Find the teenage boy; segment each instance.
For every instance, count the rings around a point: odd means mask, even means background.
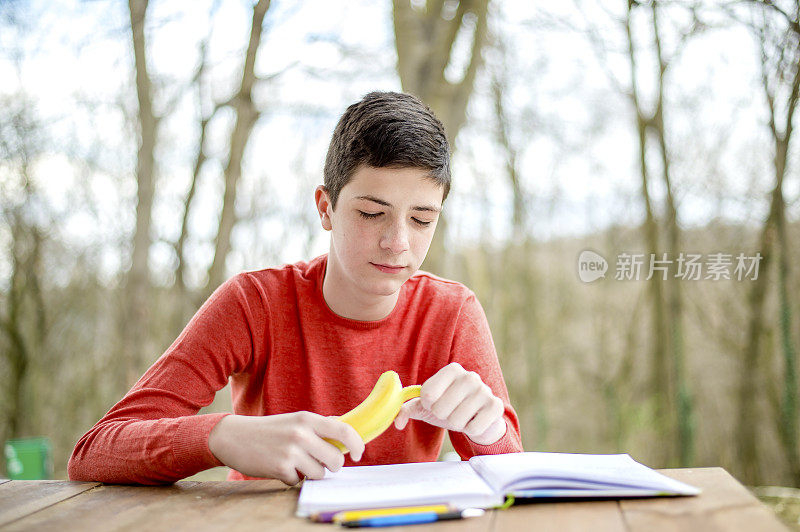
[[[474,294],[462,284],[417,271],[427,253],[450,182],[450,152],[442,124],[418,98],[402,93],[372,92],[346,110],[334,131],[324,169],[324,184],[316,188],[315,201],[323,228],[331,233],[329,253],[306,262],[236,275],[216,290],[175,341],[117,405],[77,442],[68,466],[70,479],[118,483],[167,484],[214,466],[230,466],[229,479],[276,478],[291,486],[304,477],[316,479],[345,465],[436,461],[446,430],[460,457],[522,451],[518,418],[510,403],[485,315]],[[422,384],[421,397],[406,403],[390,429],[365,446],[355,429],[335,418],[353,408],[369,394],[381,372],[396,370],[403,385]],[[198,414],[231,379],[234,414]],[[351,451],[347,456],[322,438],[338,439]]]

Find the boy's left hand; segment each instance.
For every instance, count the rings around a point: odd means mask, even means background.
[[[483,383],[479,375],[475,372],[465,370],[460,364],[454,362],[442,368],[422,385],[420,397],[409,401],[404,404],[394,422],[396,428],[401,431],[410,419],[417,419],[445,429],[464,433],[473,442],[482,445],[493,444],[505,435],[506,425],[503,417],[504,409],[503,401],[494,395],[489,387]]]

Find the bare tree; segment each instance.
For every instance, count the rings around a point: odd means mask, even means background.
[[[200,44],[200,51],[197,66],[192,81],[195,88],[199,123],[199,133],[190,183],[183,205],[184,209],[178,239],[174,242],[174,247],[177,264],[175,270],[176,306],[173,329],[178,331],[182,329],[189,317],[189,313],[195,311],[191,303],[185,277],[187,264],[185,254],[186,245],[189,235],[189,222],[201,173],[208,159],[205,145],[209,124],[223,104],[216,104],[210,112],[205,109],[205,104],[207,97],[204,90],[207,67],[207,55],[211,31]],[[209,16],[213,17],[218,5],[215,4]]]
[[[7,175],[18,178],[0,182],[0,213],[8,231],[11,244],[6,258],[10,264],[7,291],[0,292],[0,330],[5,338],[3,356],[8,372],[4,379],[5,429],[10,437],[22,436],[30,426],[24,394],[30,368],[36,358],[41,356],[48,328],[45,302],[42,285],[42,250],[46,234],[40,225],[45,217],[44,205],[33,179],[31,168],[41,149],[37,123],[24,96],[15,94],[0,106],[4,111],[0,117],[0,156],[16,170]]]
[[[629,95],[636,114],[641,190],[646,216],[644,224],[645,239],[654,258],[661,259],[663,251],[672,258],[667,271],[667,283],[655,273],[650,280],[652,311],[652,367],[651,382],[654,398],[657,427],[663,436],[672,436],[661,443],[674,441],[677,446],[677,459],[679,464],[686,466],[692,463],[694,452],[693,406],[686,377],[683,332],[683,301],[674,261],[680,251],[681,235],[678,223],[678,212],[665,129],[665,75],[673,58],[667,58],[662,48],[661,31],[659,24],[659,4],[654,1],[649,3],[653,47],[657,66],[653,110],[648,111],[642,97],[636,57],[639,51],[632,30],[633,14],[640,4],[629,0],[624,21],[631,81]],[[648,143],[651,132],[655,138],[661,163],[660,173],[665,192],[664,206],[665,220],[658,222],[651,194],[651,176],[654,172],[647,159]],[[668,464],[675,455],[670,444],[663,448],[663,461]],[[695,25],[686,32],[672,56],[677,56],[686,39],[694,33]],[[662,246],[659,226],[663,223],[666,234],[666,244]]]
[[[260,115],[252,99],[252,91],[257,78],[255,74],[255,60],[261,41],[264,18],[270,5],[270,0],[259,0],[253,8],[252,26],[244,62],[239,90],[230,101],[237,118],[230,136],[229,157],[224,172],[225,185],[222,210],[215,242],[214,258],[209,268],[205,296],[212,291],[224,280],[225,270],[225,261],[230,248],[230,239],[236,220],[235,204],[237,188],[242,172],[242,162],[245,150],[253,128]]]
[[[539,447],[546,441],[549,427],[545,405],[544,382],[547,370],[542,362],[541,335],[540,328],[533,316],[537,309],[532,303],[540,288],[535,270],[531,267],[534,257],[534,249],[531,235],[526,226],[527,196],[519,166],[521,148],[513,138],[519,122],[515,122],[507,97],[517,65],[512,62],[512,53],[504,36],[496,32],[492,39],[492,49],[498,54],[489,68],[491,78],[490,85],[495,141],[504,159],[504,173],[512,194],[511,224],[512,234],[510,241],[503,246],[499,254],[483,248],[484,260],[491,266],[498,328],[495,333],[499,355],[511,367],[520,369],[509,381],[510,393],[525,398],[519,413],[524,426],[526,421],[533,422],[536,442]],[[531,137],[527,134],[522,137],[529,141]],[[516,108],[514,114],[521,111]]]
[[[129,0],[129,9],[136,78],[138,107],[139,142],[136,173],[137,189],[136,224],[133,240],[131,266],[127,274],[124,305],[122,355],[123,362],[119,367],[120,371],[121,387],[128,388],[139,375],[140,366],[145,357],[150,286],[148,258],[151,241],[151,216],[155,190],[155,150],[159,120],[154,113],[153,105],[152,84],[148,70],[147,51],[145,28],[148,0]]]
[[[638,136],[638,159],[641,182],[641,192],[645,210],[644,234],[649,249],[655,254],[661,249],[659,242],[658,226],[650,190],[650,172],[647,161],[647,129],[649,118],[640,100],[639,85],[637,78],[636,47],[631,28],[634,4],[628,1],[628,9],[626,13],[625,24],[631,75],[630,97],[636,113],[636,128]],[[655,276],[648,285],[651,292],[652,309],[651,314],[653,335],[652,344],[652,367],[651,384],[655,401],[655,417],[660,421],[664,420],[668,411],[668,396],[669,370],[666,349],[667,345],[666,320],[663,302],[663,283]],[[667,424],[661,423],[662,429],[667,429]]]
[[[451,146],[455,147],[457,135],[466,118],[466,109],[472,94],[476,75],[482,64],[482,51],[486,41],[487,21],[489,0],[460,0],[456,2],[447,2],[443,0],[430,0],[420,7],[413,6],[409,0],[393,0],[395,42],[398,59],[397,67],[403,90],[416,95],[430,107],[443,123]],[[439,223],[425,263],[428,270],[441,273],[445,259],[444,239],[446,231],[446,219],[440,215]],[[456,56],[455,45],[460,36],[471,30],[469,60],[460,78],[455,81],[447,80],[446,69]]]
[[[768,127],[773,144],[775,184],[771,194],[770,208],[761,233],[759,250],[762,256],[758,279],[753,283],[749,298],[750,307],[747,343],[743,353],[739,389],[739,415],[737,427],[737,449],[744,482],[757,485],[761,480],[757,440],[759,413],[757,400],[759,388],[758,383],[763,377],[761,370],[765,299],[769,288],[768,279],[771,264],[777,257],[779,330],[784,373],[782,399],[779,406],[778,431],[793,482],[800,485],[800,449],[798,445],[798,392],[795,345],[791,330],[792,295],[788,288],[790,273],[790,251],[785,210],[784,181],[787,172],[789,148],[793,130],[792,126],[800,88],[800,4],[794,2],[792,13],[771,2],[754,2],[754,16],[751,25],[759,47],[762,70],[761,80],[768,111]]]
[[[501,70],[493,73],[491,86],[494,111],[496,122],[495,130],[497,143],[503,148],[506,173],[512,193],[512,222],[513,240],[517,241],[525,236],[525,220],[526,210],[525,193],[522,186],[518,164],[519,150],[512,144],[509,131],[510,127],[507,107],[504,100],[508,85],[508,73],[504,65],[496,67]]]
[[[683,297],[675,260],[680,252],[681,234],[678,218],[678,207],[665,119],[667,104],[665,97],[668,68],[675,62],[690,38],[706,27],[698,18],[698,8],[693,3],[681,7],[692,16],[687,26],[672,28],[679,38],[669,54],[662,45],[663,30],[660,15],[663,3],[655,1],[644,3],[627,0],[622,20],[601,6],[592,7],[606,12],[613,25],[622,27],[630,81],[626,84],[620,81],[610,67],[608,44],[582,3],[577,4],[586,22],[585,32],[600,63],[613,86],[630,101],[635,115],[640,191],[645,214],[642,230],[646,246],[654,259],[663,261],[666,255],[666,275],[655,271],[649,281],[651,331],[651,365],[650,384],[662,463],[676,462],[682,465],[691,465],[694,454],[694,409],[686,372],[683,324]],[[639,59],[641,54],[650,54],[656,66],[651,84],[643,82]],[[644,43],[634,33],[634,23],[638,13],[649,18],[650,31]],[[653,194],[659,178],[664,190],[663,209],[659,209]],[[648,154],[654,147],[661,166],[655,164]],[[653,86],[652,94],[647,94],[643,88]]]
[[[678,452],[678,463],[684,467],[692,465],[694,458],[694,407],[688,384],[685,365],[683,314],[683,300],[680,281],[674,260],[670,265],[667,287],[667,312],[670,341],[672,373],[674,380],[674,397]],[[667,144],[664,111],[665,106],[664,95],[666,84],[665,75],[672,60],[665,57],[662,45],[661,30],[659,23],[659,4],[653,0],[650,5],[654,47],[658,66],[657,75],[657,93],[655,110],[649,122],[650,129],[656,137],[661,163],[661,174],[665,191],[665,216],[667,251],[674,259],[681,251],[681,233],[678,221],[678,211],[671,169],[671,158]],[[673,54],[678,55],[687,38],[703,27],[695,16],[693,26],[682,36],[683,40]]]

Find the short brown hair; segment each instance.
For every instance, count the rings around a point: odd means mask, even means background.
[[[443,187],[443,200],[447,197],[450,186],[450,148],[442,124],[425,104],[411,94],[392,92],[370,92],[360,101],[349,106],[340,119],[334,131],[329,147],[324,168],[324,183],[334,209],[341,189],[347,184],[358,167],[364,165],[375,167],[421,168],[429,170],[431,179]]]

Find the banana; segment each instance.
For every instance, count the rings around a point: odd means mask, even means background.
[[[421,386],[417,385],[403,387],[396,371],[389,370],[381,374],[371,392],[363,402],[350,411],[337,418],[350,425],[358,432],[365,444],[383,433],[392,423],[399,412],[403,403],[413,398],[420,396]],[[342,443],[336,440],[324,438],[330,443],[336,446],[344,453],[350,452]]]

